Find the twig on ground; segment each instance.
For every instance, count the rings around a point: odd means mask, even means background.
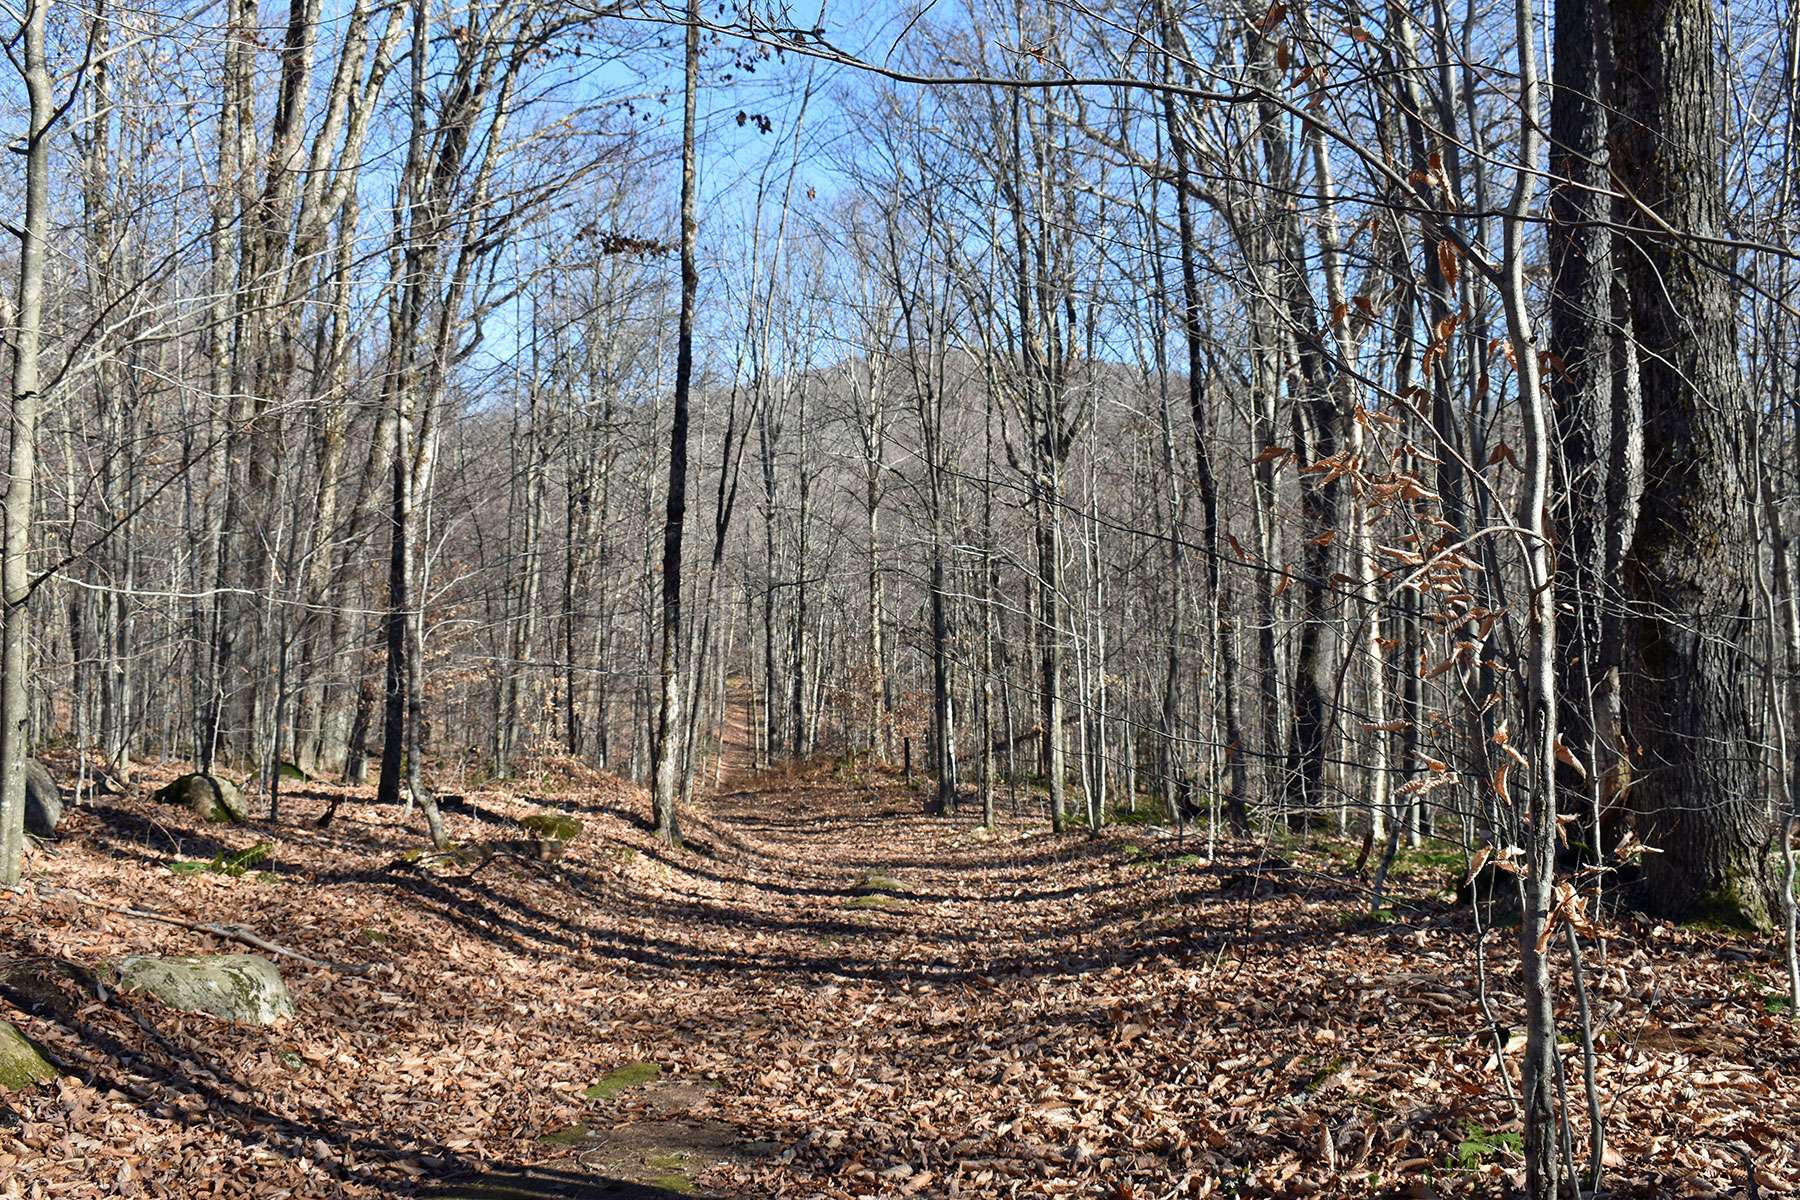
[[[369,967],[336,963],[316,958],[265,939],[241,926],[192,921],[136,907],[112,905],[74,889],[35,883],[34,890],[40,899],[46,896],[61,896],[100,910],[144,920],[166,924],[236,942],[277,955],[336,972],[355,975],[367,974]],[[3,889],[24,895],[22,886]]]

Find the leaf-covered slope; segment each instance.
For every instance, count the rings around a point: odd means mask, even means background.
[[[1453,868],[1427,861],[1382,920],[1339,858],[1289,846],[1227,844],[1209,861],[1201,843],[1141,835],[1055,837],[1025,821],[984,832],[968,818],[931,818],[894,782],[843,784],[824,771],[749,780],[685,819],[689,846],[666,852],[647,835],[641,791],[579,770],[543,790],[477,791],[446,806],[453,836],[466,844],[529,845],[518,820],[549,805],[581,819],[583,832],[552,859],[514,852],[409,862],[420,835],[357,794],[325,831],[311,826],[333,789],[312,784],[285,794],[283,825],[212,826],[136,794],[70,813],[59,846],[29,863],[37,890],[0,899],[0,958],[103,964],[128,954],[236,950],[189,929],[118,915],[71,896],[248,930],[328,966],[281,958],[298,1015],[276,1028],[242,1028],[63,982],[58,1003],[0,1009],[70,1072],[63,1080],[7,1099],[17,1118],[0,1126],[0,1178],[24,1172],[69,1196],[195,1195],[219,1176],[228,1195],[454,1195],[474,1176],[597,1187],[603,1175],[658,1189],[741,1196],[1060,1195],[1119,1197],[1503,1193],[1517,1152],[1496,1049],[1518,1026],[1510,934],[1491,934],[1486,959],[1497,1032],[1481,1019],[1470,917],[1436,894]],[[1756,943],[1623,921],[1589,983],[1600,1025],[1599,1070],[1610,1113],[1612,1184],[1628,1195],[1741,1188],[1748,1146],[1766,1195],[1800,1183],[1791,1131],[1800,1120],[1800,1033],[1764,1000],[1776,972]],[[166,864],[228,856],[265,841],[272,848],[253,872],[180,872]],[[644,1079],[618,1089],[595,1086],[632,1063]],[[1570,1091],[1579,1108],[1580,1056],[1569,1054]]]

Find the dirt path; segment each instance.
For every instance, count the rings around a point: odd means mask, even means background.
[[[723,784],[736,785],[748,779],[754,774],[756,765],[756,740],[752,702],[747,682],[735,679],[730,682],[721,736],[722,766],[721,776]]]
[[[1466,913],[1435,900],[1380,922],[1364,916],[1365,896],[1331,861],[1278,858],[1259,846],[1233,846],[1209,862],[1171,841],[1089,840],[1018,822],[985,832],[970,817],[927,818],[917,797],[890,780],[872,784],[818,773],[753,777],[705,803],[709,857],[686,874],[686,907],[672,928],[707,952],[662,989],[672,1037],[695,1069],[718,1077],[710,1113],[777,1153],[736,1159],[704,1177],[724,1194],[747,1196],[1066,1195],[1109,1197],[1493,1194],[1505,1190],[1518,1163],[1514,1125],[1477,1010]],[[1643,1011],[1624,1013],[1603,1042],[1601,1068],[1615,1105],[1616,1162],[1614,1195],[1675,1195],[1706,1173],[1729,1179],[1730,1158],[1671,1160],[1688,1141],[1683,1119],[1645,1077],[1644,1038],[1669,1027]],[[1664,1037],[1659,1054],[1741,1055],[1760,1043],[1762,1095],[1790,1094],[1800,1075],[1800,1037],[1782,1028],[1778,1051],[1754,1030],[1766,1024],[1753,997],[1733,1011],[1737,1037]],[[1507,937],[1492,949],[1499,1019],[1517,1028]],[[1791,1168],[1795,1154],[1769,1124],[1754,1144]],[[1627,933],[1614,950],[1627,963],[1644,943]],[[1716,986],[1731,968],[1717,960],[1697,969]],[[1631,1006],[1622,971],[1608,1003]],[[1710,1119],[1732,1122],[1722,1098]]]
[[[1358,885],[1330,858],[1240,844],[1207,862],[1169,837],[1054,835],[1028,820],[982,831],[971,816],[924,817],[919,797],[893,778],[845,778],[824,766],[749,776],[695,806],[684,850],[662,850],[643,827],[644,794],[592,773],[530,779],[453,801],[447,815],[460,842],[516,836],[518,819],[546,804],[580,817],[585,830],[558,860],[496,859],[470,869],[427,870],[405,856],[417,839],[376,806],[354,798],[329,832],[299,823],[329,798],[324,788],[294,794],[289,824],[209,828],[134,796],[84,811],[36,875],[110,900],[259,929],[351,973],[283,961],[300,1016],[274,1031],[186,1018],[125,997],[14,1018],[66,1065],[70,1080],[20,1099],[0,1126],[0,1196],[24,1163],[53,1195],[195,1194],[198,1180],[229,1179],[224,1195],[574,1197],[1100,1196],[1108,1198],[1495,1193],[1518,1160],[1491,1042],[1477,1017],[1466,913],[1426,896],[1447,872],[1429,864],[1401,885],[1402,907],[1376,921]],[[1737,1161],[1710,1148],[1734,1138],[1752,1147],[1775,1195],[1800,1175],[1776,1098],[1800,1096],[1800,1032],[1762,1012],[1754,958],[1713,952],[1693,937],[1621,924],[1593,990],[1608,1019],[1600,1051],[1624,1196],[1731,1184]],[[204,952],[189,932],[48,904],[23,923],[0,911],[0,958]],[[267,876],[174,875],[169,858],[207,858],[268,841]],[[1517,1028],[1509,939],[1497,935],[1490,951],[1498,1019]]]

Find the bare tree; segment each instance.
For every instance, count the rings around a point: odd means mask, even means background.
[[[669,449],[662,565],[661,683],[653,767],[653,804],[657,836],[672,845],[679,837],[675,808],[683,750],[681,732],[682,546],[686,507],[689,399],[693,367],[694,318],[698,280],[696,257],[696,112],[699,65],[698,0],[689,0],[686,30],[684,111],[682,131],[681,231],[681,304],[677,340],[677,358]]]
[[[19,232],[20,252],[16,301],[6,321],[12,352],[8,477],[4,497],[3,561],[0,565],[0,596],[5,608],[0,644],[0,885],[15,885],[20,877],[24,832],[25,769],[28,746],[29,681],[27,655],[33,582],[30,568],[32,495],[37,462],[37,426],[43,407],[40,360],[43,331],[50,214],[50,132],[57,113],[46,51],[47,0],[27,0],[15,49],[9,40],[8,54],[22,77],[29,101],[28,122],[23,145],[25,213]]]

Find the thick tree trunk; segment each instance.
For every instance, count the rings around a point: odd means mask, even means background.
[[[1324,773],[1329,713],[1323,675],[1326,669],[1327,602],[1337,510],[1336,483],[1304,482],[1301,491],[1302,545],[1300,564],[1300,626],[1293,668],[1292,719],[1284,800],[1289,828],[1303,829],[1323,811],[1326,799]],[[1337,414],[1335,401],[1325,394],[1294,405],[1292,421],[1294,452],[1305,467],[1313,467],[1337,454]]]
[[[1739,365],[1729,266],[1715,240],[1723,231],[1724,197],[1718,129],[1721,99],[1711,0],[1614,0],[1617,95],[1611,154],[1619,182],[1647,212],[1628,209],[1633,247],[1623,258],[1640,358],[1645,437],[1645,487],[1637,534],[1623,574],[1632,605],[1624,686],[1630,740],[1643,749],[1632,792],[1646,825],[1642,839],[1663,851],[1647,860],[1642,898],[1661,912],[1760,925],[1768,921],[1761,848],[1767,844],[1768,811],[1756,761],[1748,692],[1753,676],[1746,647],[1753,621],[1743,429],[1748,398]]]

